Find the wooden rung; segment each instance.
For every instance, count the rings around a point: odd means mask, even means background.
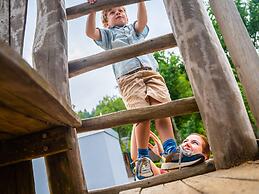
[[[0,166],[3,166],[33,159],[66,151],[72,147],[71,137],[70,139],[69,137],[72,129],[65,127],[58,127],[60,128],[51,129],[40,132],[19,137],[15,139],[7,140],[0,142]]]
[[[94,130],[103,129],[107,128],[114,127],[126,124],[130,124],[139,122],[151,119],[155,119],[173,116],[178,116],[188,114],[199,111],[199,110],[194,97],[184,98],[185,99],[176,100],[166,103],[158,105],[154,105],[149,107],[135,109],[122,111],[117,112],[96,117],[82,120],[82,126],[77,128],[77,132],[79,133]]]
[[[214,171],[215,171],[215,168],[213,159],[210,159],[203,163],[195,166],[183,168],[180,170],[176,170],[157,176],[142,180],[143,181],[138,181],[126,184],[116,186],[108,188],[92,190],[88,193],[93,194],[97,194],[108,193],[117,194],[121,191],[123,191],[136,188],[145,188],[153,186],[170,182],[184,179],[190,177],[199,175]]]
[[[102,1],[97,1],[96,3],[91,5],[88,3],[79,4],[79,5],[71,7],[66,9],[67,17],[68,20],[74,19],[88,14],[91,12],[89,11],[100,11],[102,10],[120,6],[122,6],[137,3],[145,0],[106,0],[100,0]]]
[[[177,46],[175,39],[172,33],[165,35],[156,38],[150,39],[141,43],[114,49],[105,51],[91,56],[75,60],[69,62],[69,77],[73,77],[92,70],[103,67],[110,64],[114,63],[134,57],[150,53],[157,51],[163,50]]]
[[[0,67],[1,71],[0,76],[0,110],[1,108],[0,117],[0,132],[9,133],[13,135],[18,135],[31,133],[47,129],[54,126],[81,126],[81,120],[72,109],[65,99],[46,81],[33,69],[13,50],[8,46],[1,42],[0,43]],[[12,124],[15,123],[15,126]]]

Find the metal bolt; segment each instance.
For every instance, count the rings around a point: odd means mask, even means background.
[[[48,147],[47,146],[43,146],[43,151],[47,151],[48,149]]]

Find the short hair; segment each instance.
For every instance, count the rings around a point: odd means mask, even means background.
[[[112,8],[108,9],[106,9],[101,12],[102,13],[101,18],[102,22],[104,27],[107,27],[108,23],[108,19],[107,15],[108,13]],[[126,14],[126,10],[124,6],[122,6],[123,9]]]
[[[211,154],[210,147],[207,137],[201,134],[196,133],[192,133],[192,134],[189,135],[196,135],[202,138],[203,142],[204,142],[202,146],[202,152],[208,160],[209,156],[210,158],[210,152]]]

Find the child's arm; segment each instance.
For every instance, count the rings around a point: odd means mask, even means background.
[[[147,14],[146,7],[144,2],[139,2],[141,3],[138,3],[137,21],[135,25],[135,29],[137,33],[142,33],[147,23]]]
[[[94,40],[100,40],[101,38],[100,34],[99,29],[96,29],[96,12],[91,12],[88,16],[86,24],[86,35]],[[88,3],[92,4],[96,2],[96,0],[88,0]]]

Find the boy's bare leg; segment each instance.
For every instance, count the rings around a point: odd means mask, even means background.
[[[155,122],[156,130],[158,131],[160,138],[162,142],[166,141],[168,139],[175,139],[173,131],[173,127],[172,124],[171,119],[170,117],[166,117],[168,118],[156,119]],[[151,105],[160,104],[162,103],[150,97],[149,100]]]
[[[150,134],[150,121],[146,121],[136,124],[135,131],[136,141],[138,150],[139,149],[147,149],[148,147],[149,138]]]

